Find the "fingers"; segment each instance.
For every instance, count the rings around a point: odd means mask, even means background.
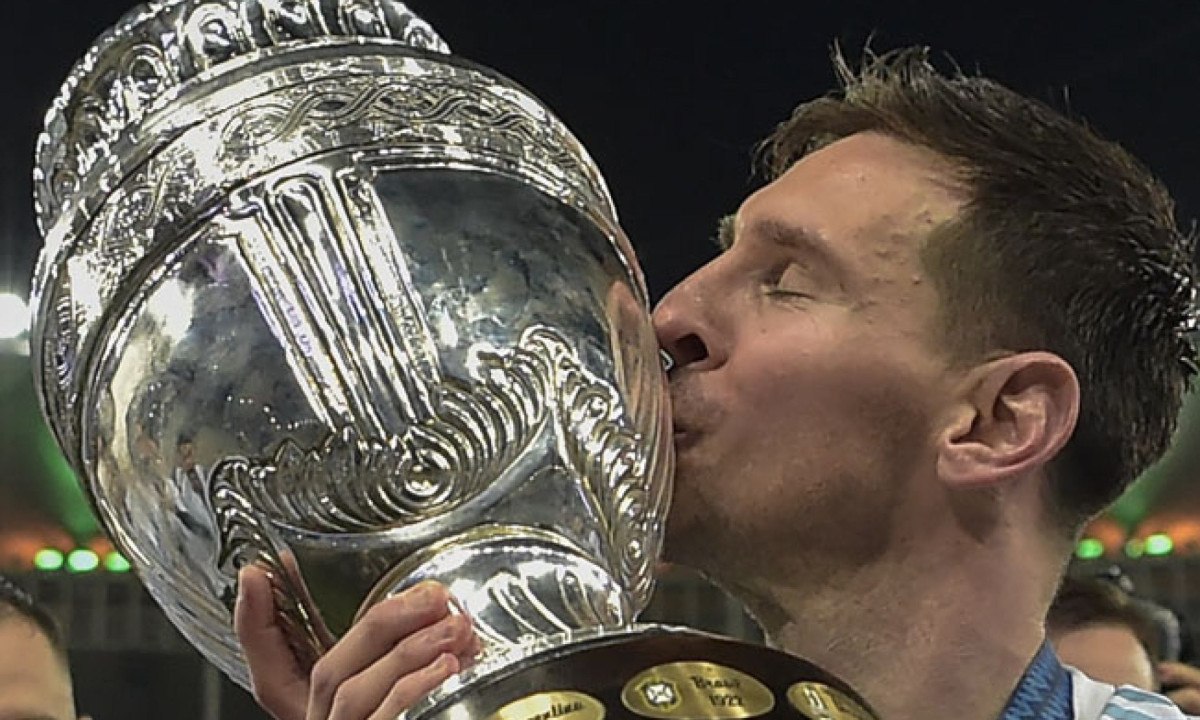
[[[1158,678],[1163,688],[1171,688],[1165,695],[1188,715],[1200,714],[1200,668],[1183,663],[1175,662],[1162,662],[1157,665]]]
[[[459,659],[447,653],[443,653],[431,663],[417,672],[403,678],[392,687],[383,703],[367,720],[395,720],[402,712],[410,707],[421,697],[460,670],[462,666]]]
[[[1157,665],[1157,670],[1160,681],[1165,685],[1187,685],[1200,687],[1200,669],[1182,662],[1163,661]]]
[[[234,616],[234,627],[249,668],[253,694],[259,704],[277,720],[302,720],[305,716],[305,701],[308,695],[308,674],[299,664],[289,647],[284,630],[277,622],[270,581],[264,569],[256,566],[245,566],[238,574],[238,594]]]
[[[1167,697],[1179,707],[1183,712],[1189,716],[1200,714],[1200,689],[1193,687],[1185,687],[1167,693]]]
[[[1158,678],[1163,688],[1174,688],[1165,693],[1179,708],[1189,715],[1200,714],[1200,668],[1183,663],[1175,662],[1162,662],[1157,665]]]
[[[466,616],[451,613],[448,589],[436,583],[422,583],[370,609],[310,671],[301,665],[288,645],[286,632],[276,618],[270,579],[263,567],[249,566],[239,573],[239,595],[235,610],[235,628],[250,670],[254,698],[277,720],[359,720],[379,718],[390,720],[471,661],[481,646]]]
[[[461,665],[455,657],[451,670],[437,664],[440,655],[467,655],[476,645],[468,618],[450,613],[450,596],[445,587],[435,583],[422,583],[371,608],[313,668],[309,686],[307,720],[360,720],[367,717],[383,703],[402,703],[401,710],[458,669]]]
[[[402,711],[462,666],[453,655],[472,641],[469,621],[460,616],[448,616],[434,624],[418,631],[403,640],[375,663],[336,687],[329,706],[329,720],[361,720],[377,709],[391,696],[389,704],[398,704]],[[310,700],[309,713],[318,713],[314,718],[323,718],[317,696],[317,688],[323,685],[324,680],[318,680],[314,672],[314,700]],[[452,668],[446,669],[446,656],[455,660]]]

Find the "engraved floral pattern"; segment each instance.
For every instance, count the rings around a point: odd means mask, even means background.
[[[585,369],[564,338],[548,327],[527,329],[518,348],[479,350],[475,386],[467,388],[448,382],[438,391],[443,400],[434,417],[413,426],[403,436],[385,440],[361,438],[348,428],[331,435],[321,447],[306,451],[287,439],[268,461],[231,457],[213,467],[209,499],[218,515],[226,505],[252,507],[274,523],[311,531],[334,533],[382,531],[449,510],[474,496],[495,478],[529,445],[544,422],[550,420],[566,451],[565,463],[580,475],[601,506],[614,568],[637,596],[650,590],[653,557],[643,549],[658,503],[647,496],[648,448],[630,425],[616,389]],[[223,544],[254,542],[257,536],[240,534],[223,536]]]

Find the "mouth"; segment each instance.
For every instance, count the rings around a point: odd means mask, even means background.
[[[693,431],[685,427],[675,426],[673,434],[673,439],[676,451],[679,451],[688,448],[696,442],[698,435]]]

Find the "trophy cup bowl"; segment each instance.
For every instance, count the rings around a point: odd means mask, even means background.
[[[453,54],[430,26],[395,0],[161,0],[133,8],[76,63],[48,114],[35,159],[35,206],[45,243],[34,278],[33,371],[46,418],[106,529],[172,622],[203,655],[244,687],[250,683],[230,621],[239,567],[252,562],[268,567],[280,616],[300,660],[311,662],[369,606],[424,579],[441,580],[474,623],[484,648],[475,665],[407,712],[408,717],[869,717],[851,690],[807,663],[776,652],[684,630],[634,624],[651,596],[673,465],[668,401],[644,280],[600,173],[580,143],[542,103],[510,79]]]

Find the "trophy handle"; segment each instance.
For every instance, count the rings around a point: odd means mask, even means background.
[[[248,472],[249,462],[239,458],[224,461],[214,469],[210,477],[212,502],[221,538],[217,564],[226,575],[236,578],[241,568],[253,564],[263,566],[270,581],[278,622],[297,661],[307,670],[333,645],[334,640],[311,597],[292,552],[281,546],[269,530],[266,519],[248,503],[230,479]],[[235,593],[225,596],[226,605],[232,615]]]

